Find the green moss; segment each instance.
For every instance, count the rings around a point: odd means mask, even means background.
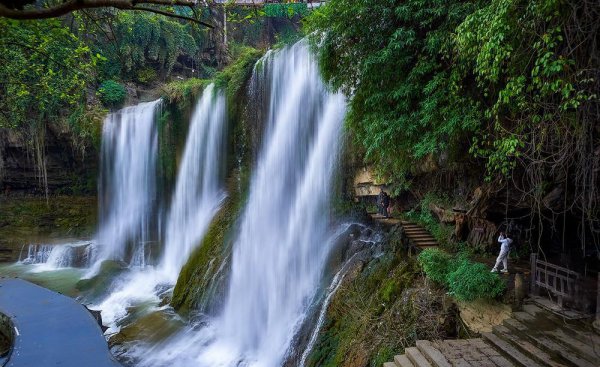
[[[238,115],[236,110],[240,105],[239,100],[242,93],[246,90],[245,87],[249,78],[251,77],[254,66],[264,52],[251,47],[239,45],[231,45],[231,52],[233,62],[221,71],[217,73],[214,80],[218,88],[226,88],[227,100],[230,111],[230,115]]]
[[[308,360],[307,366],[331,366],[360,365],[381,366],[384,361],[388,361],[393,354],[401,352],[405,346],[413,342],[418,335],[424,335],[422,331],[418,331],[419,313],[413,310],[410,290],[418,275],[418,269],[414,260],[407,258],[399,251],[394,252],[390,251],[382,256],[367,263],[354,278],[345,280],[333,299],[328,309],[326,321]]]
[[[194,78],[190,78],[191,79],[173,81],[167,84],[162,87],[162,95],[169,104],[187,104],[198,97],[200,93],[210,82],[209,80]]]
[[[180,272],[173,294],[171,304],[176,310],[184,312],[196,308],[201,304],[208,301],[209,291],[219,286],[212,283],[214,279],[213,275],[217,272],[220,265],[229,257],[233,239],[233,230],[243,207],[244,196],[238,189],[239,179],[246,188],[247,178],[237,171],[229,180],[229,194],[222,207],[213,220],[205,236],[200,245],[192,254]]]
[[[48,199],[31,197],[19,198],[0,198],[0,244],[21,244],[36,236],[48,237],[85,236],[92,234],[96,225],[97,211],[97,199],[93,197],[55,196]]]

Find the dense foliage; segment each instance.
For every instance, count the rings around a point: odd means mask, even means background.
[[[103,104],[108,107],[120,107],[125,100],[127,93],[125,87],[121,84],[113,80],[106,80],[99,86],[98,93]]]
[[[600,238],[600,133],[597,122],[600,118],[600,54],[597,41],[600,29],[600,11],[596,0],[501,0],[479,1],[372,0],[368,1],[332,0],[310,15],[307,24],[317,49],[324,77],[336,88],[344,89],[352,98],[347,123],[358,145],[363,149],[366,162],[375,164],[381,174],[394,184],[396,191],[409,186],[427,162],[436,162],[448,173],[471,158],[470,172],[487,172],[484,177],[495,192],[508,187],[519,194],[520,205],[529,207],[534,217],[554,222],[557,215],[570,215],[582,219],[580,238],[592,237],[597,250]],[[552,203],[544,199],[553,192],[559,192],[564,203]]]
[[[264,12],[267,17],[287,17],[291,18],[295,16],[304,16],[308,15],[308,8],[306,3],[272,3],[264,5]]]
[[[475,103],[452,92],[458,89],[458,72],[450,67],[451,61],[448,56],[452,47],[452,32],[474,8],[471,1],[384,0],[368,1],[332,0],[312,15],[308,24],[317,39],[323,75],[337,88],[341,88],[353,95],[348,123],[358,142],[364,146],[367,160],[375,162],[382,171],[400,181],[416,159],[444,149],[452,142],[461,139],[463,131],[472,131],[479,126],[479,118]]]
[[[78,21],[86,27],[85,36],[89,39],[93,48],[106,57],[106,62],[101,64],[100,69],[102,78],[121,78],[146,83],[157,79],[158,74],[164,77],[170,74],[178,58],[183,55],[193,58],[202,47],[207,37],[206,29],[196,25],[161,16],[145,13],[127,12],[97,11],[95,12],[81,12],[77,17]]]
[[[586,162],[579,154],[594,155],[590,149],[596,145],[598,134],[589,124],[598,116],[598,52],[597,48],[598,8],[590,1],[537,0],[494,0],[487,2],[458,1],[390,0],[359,1],[333,0],[311,15],[307,23],[317,44],[324,75],[336,88],[342,88],[353,95],[348,123],[357,140],[365,149],[367,161],[376,163],[382,172],[400,182],[415,160],[430,154],[469,145],[472,154],[484,159],[491,179],[497,174],[508,175],[516,164],[527,167],[535,160],[545,166],[541,176],[573,164],[579,173],[598,167],[598,160]],[[589,185],[595,183],[591,177],[581,177]],[[582,139],[589,145],[575,143],[577,138]],[[561,154],[569,147],[574,148],[567,154]]]
[[[49,119],[57,119],[61,113],[62,109],[71,108],[81,103],[85,104],[86,86],[94,80],[95,68],[101,56],[93,54],[88,46],[58,20],[23,22],[0,18],[0,62],[1,66],[0,71],[0,127],[14,127],[33,124]]]
[[[435,282],[448,288],[449,292],[459,300],[470,301],[481,298],[493,298],[503,293],[506,287],[505,283],[497,274],[493,273],[483,264],[470,261],[465,254],[460,254],[456,256],[452,256],[438,249],[426,249],[419,255],[418,260],[427,276],[429,278]]]

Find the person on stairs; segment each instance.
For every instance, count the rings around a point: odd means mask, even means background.
[[[503,268],[500,272],[504,273],[508,273],[508,257],[510,248],[510,244],[514,241],[509,237],[508,233],[501,232],[497,242],[501,243],[501,248],[500,253],[496,261],[495,265],[491,271],[492,272],[496,273],[501,263],[503,264]]]
[[[384,202],[386,195],[386,194],[383,189],[380,189],[380,192],[377,197],[378,214],[382,216],[385,216],[384,212],[385,208],[384,206]]]
[[[387,218],[389,218],[389,211],[388,209],[390,205],[390,196],[386,193],[384,191],[383,206],[383,215]]]

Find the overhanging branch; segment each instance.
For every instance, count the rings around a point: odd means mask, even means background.
[[[208,23],[195,18],[177,14],[156,8],[137,6],[140,5],[183,6],[192,8],[199,6],[199,2],[191,0],[68,0],[61,3],[41,8],[33,8],[28,7],[21,9],[11,9],[0,3],[0,17],[3,17],[20,20],[43,19],[59,17],[77,10],[110,7],[125,10],[147,11],[171,17],[194,22],[209,28],[214,28],[214,25]],[[209,5],[205,2],[201,2],[206,6]]]

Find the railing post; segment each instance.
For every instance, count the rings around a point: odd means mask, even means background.
[[[598,273],[598,277],[597,294],[596,316],[595,320],[594,325],[597,331],[600,331],[600,273]]]
[[[538,289],[536,283],[537,261],[537,257],[538,257],[537,253],[532,253],[530,256],[531,267],[530,282],[530,294],[536,296],[538,295]]]

